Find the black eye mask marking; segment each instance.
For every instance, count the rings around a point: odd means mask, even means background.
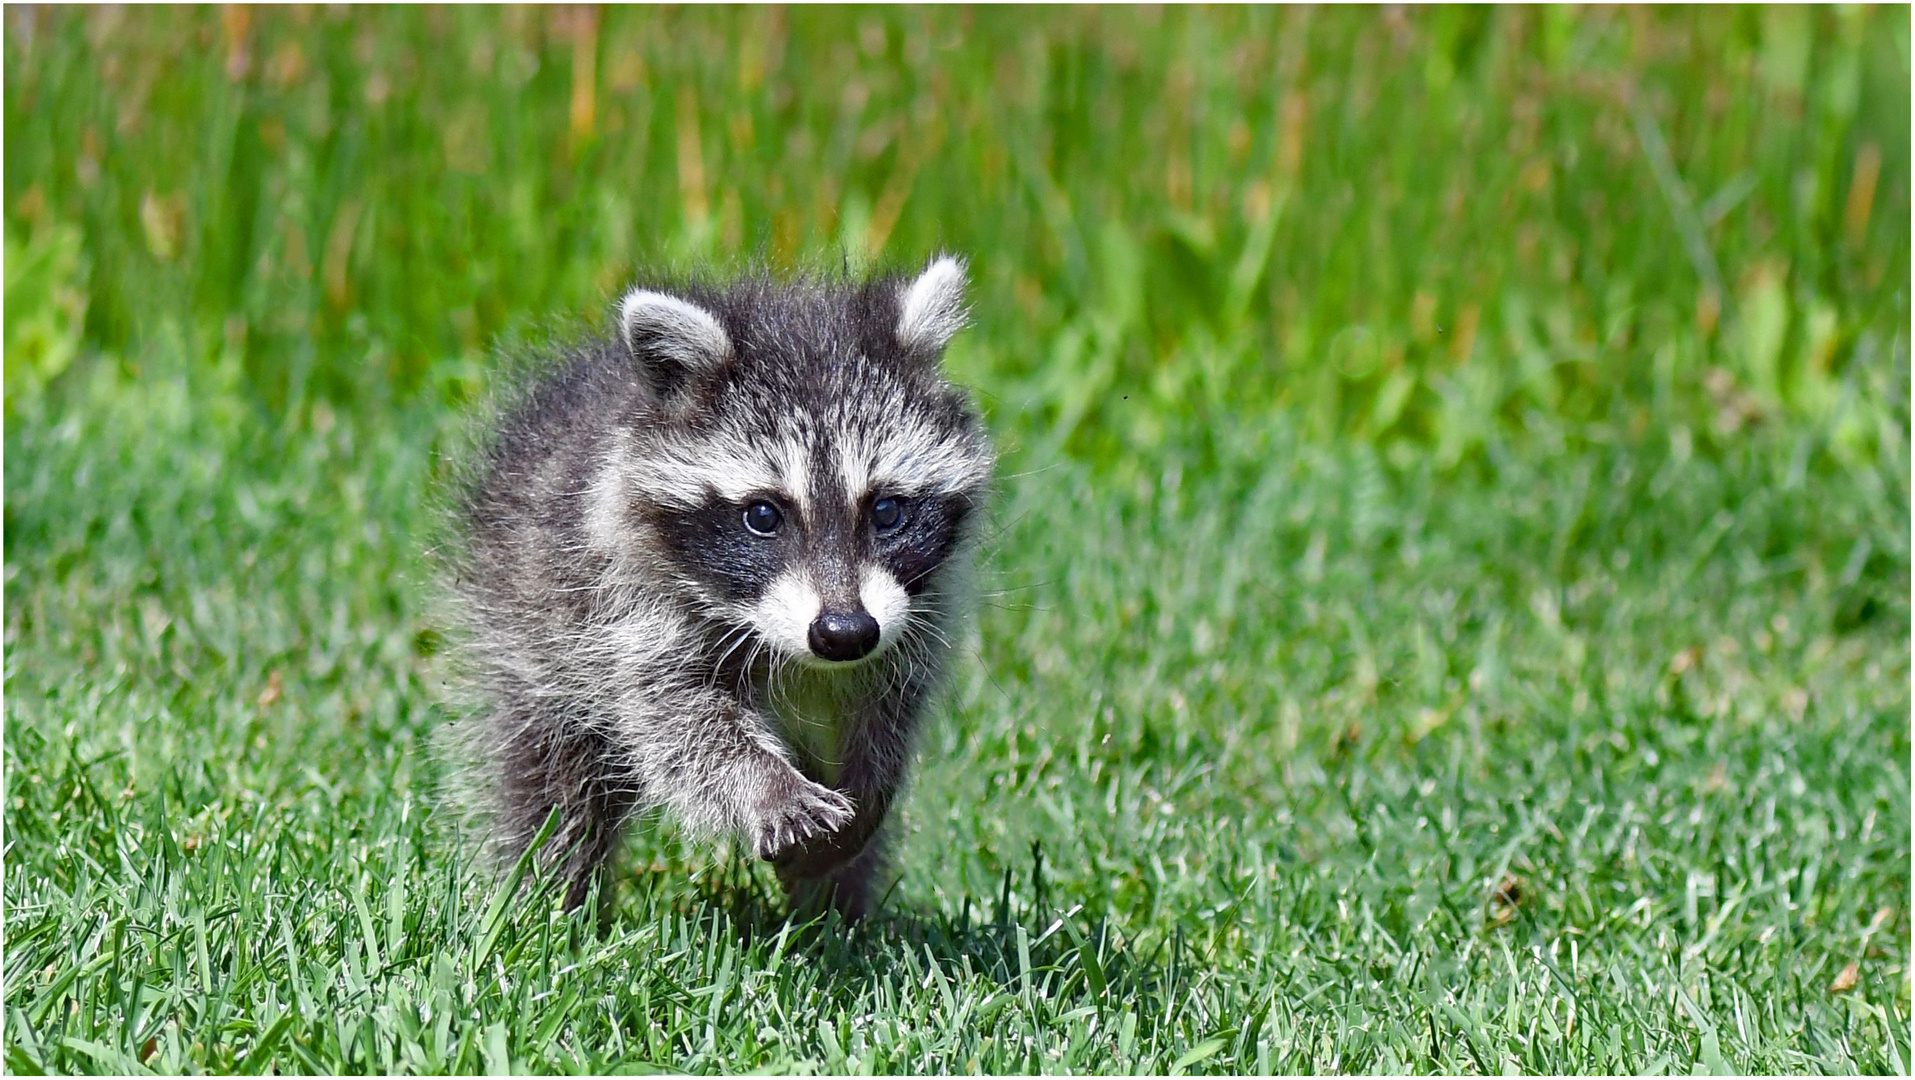
[[[852,528],[855,517],[803,527],[773,496],[754,496],[740,502],[714,496],[695,510],[659,510],[653,518],[669,552],[684,573],[727,600],[746,601],[759,597],[779,575],[801,561],[811,567],[824,585],[843,584],[848,599],[856,596],[855,566],[870,558],[889,570],[908,595],[921,595],[956,548],[971,506],[962,496],[880,496],[863,513],[864,528]]]
[[[773,499],[755,496],[741,504],[714,496],[697,509],[659,511],[654,520],[673,558],[689,577],[704,583],[728,600],[741,601],[758,597],[791,562],[797,549],[795,524]],[[772,531],[763,534],[752,527],[753,516],[761,526],[769,522]]]
[[[962,525],[969,511],[969,502],[959,497],[944,496],[908,500],[898,523],[888,532],[881,532],[877,539],[879,558],[909,595],[916,596],[925,590],[938,569],[952,554],[960,538]]]

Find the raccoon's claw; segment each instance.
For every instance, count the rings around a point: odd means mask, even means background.
[[[834,832],[851,820],[855,809],[844,794],[794,775],[790,787],[771,794],[761,801],[751,832],[755,852],[760,858],[769,859],[817,835]]]

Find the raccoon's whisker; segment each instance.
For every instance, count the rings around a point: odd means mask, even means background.
[[[979,668],[985,675],[986,679],[1007,703],[1013,700],[1008,692],[998,680],[984,660],[980,650],[976,648],[968,648],[964,650],[977,664]]]
[[[929,665],[930,655],[929,647],[919,642],[908,655],[908,660],[910,667],[911,682],[915,684],[923,678],[921,669]]]
[[[729,646],[713,661],[703,683],[705,691],[716,691],[720,682],[724,679],[730,657],[743,645],[746,639],[741,636],[738,640]],[[723,646],[725,638],[721,638],[717,646]]]
[[[781,683],[793,663],[777,649],[767,648],[768,668],[766,683],[767,700],[775,708],[781,705],[787,709],[791,709],[791,702],[785,695]]]
[[[1001,541],[1019,524],[1033,512],[1029,510],[1023,510],[1006,520],[997,521],[992,528],[978,537],[976,541],[979,550],[988,552],[996,550],[996,545]]]
[[[913,676],[914,682],[919,678],[919,674],[915,669],[916,665],[929,663],[932,653],[932,646],[928,642],[917,645],[909,655],[914,667]]]
[[[1001,483],[1005,481],[1025,478],[1059,470],[1065,466],[1064,462],[1059,461],[1021,472],[998,475],[997,480]]]
[[[1055,579],[1026,584],[986,590],[980,590],[976,595],[983,597],[995,597],[1048,588],[1056,584]]]
[[[920,668],[932,667],[932,651],[929,642],[920,637],[914,635],[903,642],[902,655],[908,667],[908,685],[918,685],[922,678]],[[927,622],[919,621],[918,626],[934,634],[938,632],[936,628]]]
[[[935,624],[927,620],[921,620],[917,626],[923,632],[934,636],[941,645],[948,649],[953,646],[948,636]]]
[[[734,653],[752,639],[752,628],[748,625],[739,625],[728,630],[718,640],[717,645],[725,648],[713,666],[713,682]],[[724,643],[731,641],[729,647]]]
[[[988,608],[992,610],[1008,612],[1046,612],[1056,610],[1047,606],[1035,604],[1025,604],[985,602],[980,602],[977,606],[981,608]]]

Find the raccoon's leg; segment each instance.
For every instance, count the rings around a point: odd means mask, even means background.
[[[873,892],[884,879],[887,864],[886,837],[882,829],[867,842],[863,852],[829,878],[829,901],[844,919],[853,922],[861,920],[881,897],[874,897]]]
[[[866,913],[872,879],[882,865],[883,829],[892,797],[891,791],[865,792],[856,797],[856,812],[850,822],[838,831],[817,837],[772,861],[794,909],[803,914],[820,913],[828,903],[849,921],[856,921]]]
[[[637,792],[623,780],[617,749],[603,731],[575,716],[507,707],[495,719],[504,731],[498,749],[501,848],[508,858],[516,859],[533,841],[555,808],[560,813],[556,831],[539,852],[540,863],[555,872],[564,886],[567,909],[577,908],[588,895],[593,876],[615,848],[624,824],[635,807]]]
[[[853,815],[853,803],[844,795],[807,778],[774,748],[780,746],[769,722],[731,696],[711,689],[633,698],[624,716],[625,736],[632,746],[632,763],[650,800],[664,804],[690,825],[716,831],[734,830],[749,841],[758,857],[771,858],[807,840],[839,830]]]
[[[917,720],[922,690],[908,686],[879,699],[849,736],[837,784],[851,799],[857,811],[851,822],[836,832],[813,839],[773,863],[796,909],[815,912],[826,901],[849,920],[861,918],[868,908],[870,888],[883,863],[883,826],[910,761],[910,739]]]

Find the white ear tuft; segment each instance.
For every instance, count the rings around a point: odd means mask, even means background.
[[[966,283],[964,264],[956,258],[948,255],[936,257],[918,277],[902,290],[901,313],[897,330],[898,339],[907,348],[929,352],[940,351],[967,321],[962,299]]]
[[[713,370],[731,356],[731,341],[713,315],[704,308],[674,296],[645,289],[633,289],[619,304],[620,335],[636,357],[653,369],[654,381],[665,390],[687,377]]]

